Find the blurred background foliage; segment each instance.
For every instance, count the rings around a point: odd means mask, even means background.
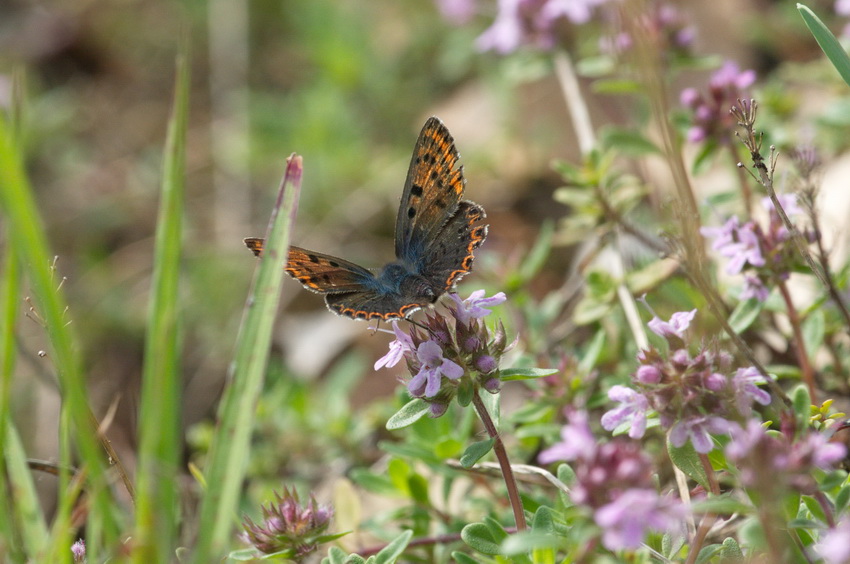
[[[200,463],[205,453],[216,402],[222,388],[255,263],[241,238],[264,234],[272,198],[290,152],[304,155],[305,178],[294,242],[374,267],[392,258],[395,215],[413,144],[426,116],[438,115],[454,134],[466,170],[467,197],[484,205],[491,221],[490,235],[460,293],[485,286],[490,292],[506,289],[522,313],[501,312],[512,333],[521,328],[538,365],[559,365],[567,376],[547,394],[569,393],[570,380],[587,373],[565,354],[566,321],[562,299],[546,301],[555,289],[568,294],[571,250],[547,245],[546,220],[566,217],[570,208],[551,199],[562,182],[550,165],[554,157],[577,163],[580,158],[564,104],[545,56],[526,52],[504,59],[475,51],[474,40],[492,21],[492,11],[460,28],[445,22],[433,3],[418,0],[164,1],[120,0],[52,1],[8,0],[0,5],[0,102],[9,102],[13,82],[23,88],[23,127],[28,167],[72,309],[67,313],[82,340],[97,415],[108,414],[108,434],[132,470],[135,423],[163,140],[171,101],[175,53],[184,34],[191,38],[191,90],[183,298],[186,320],[183,332],[187,461]],[[251,465],[257,500],[282,483],[310,486],[381,457],[376,443],[388,435],[384,425],[393,408],[375,398],[392,398],[397,384],[389,372],[375,373],[371,366],[390,338],[327,312],[321,299],[286,281],[274,357],[258,412],[258,449]],[[753,2],[681,2],[700,29],[696,50],[731,58],[762,71],[819,56],[793,11],[793,2]],[[20,329],[21,353],[14,408],[35,457],[50,458],[55,454],[57,386],[37,354],[44,344],[39,325],[25,322]],[[595,124],[623,123],[634,105],[620,96],[591,96]],[[768,87],[767,115],[798,104],[790,92]],[[625,353],[610,341],[598,360],[611,362],[612,373]],[[670,311],[685,309],[685,291],[671,292]],[[452,429],[436,429],[449,446]],[[619,322],[616,313],[600,324]]]
[[[558,139],[570,136],[566,120],[556,125],[540,116],[533,146],[515,135],[520,114],[509,109],[520,103],[496,57],[477,54],[470,45],[486,24],[460,29],[446,24],[432,3],[412,0],[364,2],[308,1],[123,2],[12,2],[0,5],[0,101],[9,104],[14,83],[23,100],[21,120],[27,163],[72,309],[67,314],[81,339],[94,405],[100,417],[108,413],[108,434],[132,470],[139,384],[163,143],[172,94],[175,56],[182,36],[190,36],[191,90],[183,296],[184,316],[185,425],[191,442],[186,458],[202,457],[224,378],[256,261],[242,244],[242,237],[263,235],[286,157],[293,151],[305,156],[305,183],[296,228],[296,243],[377,267],[392,258],[394,219],[413,145],[425,117],[438,114],[454,133],[466,168],[467,196],[485,205],[492,221],[491,236],[468,288],[483,286],[533,243],[541,211],[556,216],[549,195],[557,180],[547,167]],[[390,338],[369,335],[365,325],[328,314],[321,299],[287,280],[276,341],[279,346],[259,411],[269,456],[258,456],[251,466],[277,488],[283,478],[317,483],[329,461],[369,462],[378,457],[374,442],[392,408],[360,411],[376,397],[391,396],[396,383],[390,374],[375,374],[370,367]],[[39,325],[23,320],[14,409],[35,458],[55,457],[58,395],[53,375],[37,354],[45,346]],[[48,492],[53,486],[47,477],[41,483]]]

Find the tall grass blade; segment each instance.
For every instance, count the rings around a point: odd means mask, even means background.
[[[178,461],[180,450],[181,371],[179,365],[180,321],[178,300],[182,222],[184,206],[185,153],[189,90],[188,56],[185,49],[177,61],[175,94],[164,157],[161,197],[157,226],[151,294],[148,314],[139,420],[140,443],[137,476],[136,519],[133,558],[135,563],[164,562],[172,560],[176,548],[178,508]]]
[[[0,549],[0,561],[25,562],[25,553],[36,556],[42,552],[45,542],[46,526],[40,511],[32,512],[30,508],[39,508],[32,477],[26,466],[26,457],[17,439],[17,433],[11,420],[11,385],[15,359],[15,327],[21,302],[21,273],[16,255],[12,252],[6,252],[0,283],[0,538],[5,539]],[[15,527],[16,520],[21,533],[19,540]],[[22,541],[23,546],[18,545],[18,540]]]
[[[118,539],[120,526],[112,509],[111,481],[106,475],[106,459],[103,450],[107,450],[113,461],[117,460],[108,442],[99,437],[99,428],[88,404],[81,361],[66,311],[66,304],[55,277],[43,224],[38,213],[32,190],[24,172],[21,154],[6,120],[0,116],[0,206],[7,228],[9,246],[15,253],[30,284],[34,303],[50,344],[49,356],[57,375],[61,396],[74,424],[80,463],[86,468],[89,477],[90,511],[104,516],[107,525],[105,543],[112,544]]]
[[[208,488],[202,502],[197,544],[192,562],[204,564],[218,559],[232,537],[233,521],[249,455],[249,443],[257,401],[261,389],[268,360],[273,324],[280,298],[280,292],[284,271],[282,267],[288,246],[301,186],[302,158],[294,154],[287,160],[287,168],[272,214],[262,261],[245,311],[237,340],[235,360],[230,369],[228,382],[219,411],[219,422],[213,441],[205,474]]]

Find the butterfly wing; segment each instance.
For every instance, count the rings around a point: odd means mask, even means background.
[[[285,270],[308,290],[325,295],[325,300],[329,309],[335,313],[356,319],[370,320],[375,319],[400,319],[419,309],[424,304],[412,303],[408,299],[396,294],[390,294],[384,291],[372,273],[359,265],[333,256],[290,246]],[[262,256],[264,248],[264,239],[248,238],[243,241],[257,256]]]
[[[474,258],[473,252],[486,240],[488,225],[479,223],[487,216],[482,206],[470,201],[465,200],[460,202],[454,214],[448,218],[434,238],[426,247],[421,274],[436,288],[440,289],[441,293],[450,290],[456,282],[471,270]]]
[[[329,294],[325,296],[328,308],[338,314],[362,320],[380,319],[386,321],[396,319],[403,319],[430,302],[426,300],[413,301],[408,297],[393,293],[383,293],[367,290],[365,291],[334,294]]]
[[[395,250],[397,258],[417,267],[421,266],[426,246],[436,238],[447,219],[455,214],[463,194],[465,182],[461,167],[456,168],[459,155],[451,135],[443,123],[435,116],[426,121],[415,145],[398,212],[395,236]]]
[[[375,277],[370,271],[356,264],[334,256],[319,253],[298,247],[290,246],[285,269],[288,274],[298,281],[307,289],[314,292],[324,294],[332,294],[361,291],[375,286]],[[257,256],[262,256],[264,248],[264,239],[248,238],[243,241]]]

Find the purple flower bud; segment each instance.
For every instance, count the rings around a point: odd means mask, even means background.
[[[682,369],[688,367],[691,363],[691,359],[689,354],[687,350],[683,349],[678,349],[671,354],[670,359],[673,364],[677,366],[677,368]]]
[[[493,394],[497,393],[501,387],[501,380],[498,378],[489,378],[484,382],[483,386],[486,391]]]
[[[490,355],[482,355],[474,360],[474,366],[480,373],[484,374],[488,374],[496,370],[498,366],[496,359]]]
[[[441,403],[429,403],[430,418],[436,418],[442,416],[448,409],[448,405]]]
[[[635,374],[635,379],[639,382],[645,384],[655,384],[660,382],[662,377],[662,373],[655,365],[640,365]]]
[[[476,351],[480,347],[481,343],[481,339],[474,335],[472,335],[465,339],[463,344],[463,348],[464,352],[470,353]]]
[[[704,376],[703,384],[710,390],[717,392],[721,391],[726,388],[728,381],[725,375],[714,373],[710,373]]]

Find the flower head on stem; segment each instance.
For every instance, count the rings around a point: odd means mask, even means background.
[[[506,342],[504,330],[500,323],[493,333],[482,320],[493,312],[489,309],[506,301],[505,293],[501,292],[486,298],[484,290],[476,290],[465,300],[454,294],[450,294],[451,303],[448,307],[449,316],[429,315],[421,326],[412,326],[408,333],[401,330],[397,322],[392,324],[396,339],[390,343],[389,352],[375,363],[375,369],[394,366],[404,358],[410,374],[407,387],[411,395],[423,399],[431,405],[431,415],[436,417],[443,414],[457,392],[463,378],[468,377],[474,386],[490,393],[498,392],[501,385],[498,374],[499,359],[512,346]]]
[[[667,340],[668,352],[664,353],[653,347],[638,353],[639,365],[632,377],[633,388],[617,384],[608,391],[609,399],[620,404],[604,414],[601,421],[603,428],[610,431],[625,424],[629,424],[629,437],[637,439],[645,434],[648,414],[655,411],[663,429],[669,430],[671,443],[678,447],[690,442],[698,453],[709,453],[714,447],[712,434],[728,434],[735,422],[751,411],[753,403],[764,405],[770,404],[770,395],[756,385],[766,381],[754,368],[740,368],[733,373],[731,356],[703,347],[694,355],[688,350],[686,341],[687,331],[698,310],[674,313],[669,321],[662,321],[656,316],[649,323],[650,329]]]
[[[568,423],[561,428],[561,441],[540,453],[538,460],[542,463],[550,463],[560,460],[570,461],[577,479],[570,489],[574,503],[591,508],[595,522],[603,531],[602,544],[610,550],[634,549],[640,546],[649,530],[672,531],[682,522],[687,509],[674,498],[660,496],[653,487],[650,460],[636,443],[619,440],[600,444],[592,434],[586,413],[582,411],[568,412]]]
[[[299,559],[316,550],[320,542],[327,542],[321,538],[329,525],[333,512],[331,506],[319,505],[311,495],[310,503],[302,505],[296,491],[285,488],[282,496],[275,492],[276,502],[262,507],[263,521],[259,525],[246,516],[243,520],[242,540],[252,545],[261,552],[267,554],[284,552],[289,558]]]

